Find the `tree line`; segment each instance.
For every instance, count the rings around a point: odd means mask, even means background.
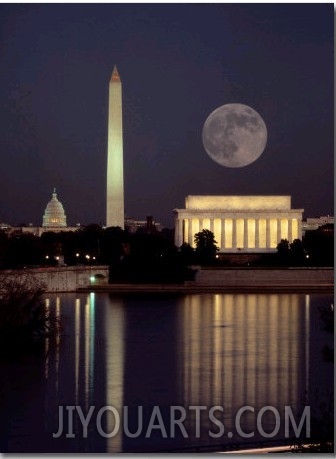
[[[190,274],[187,266],[194,265],[228,265],[228,259],[226,254],[218,254],[219,249],[213,233],[205,229],[194,235],[195,248],[184,242],[180,248],[175,247],[173,230],[166,229],[161,232],[154,230],[139,229],[136,233],[131,233],[118,227],[103,228],[93,223],[74,232],[45,232],[40,237],[25,233],[17,233],[9,234],[0,230],[0,269],[15,269],[36,266],[55,266],[63,263],[70,266],[102,264],[111,266],[111,275],[122,277],[127,277],[131,281],[137,278],[151,278],[174,280],[183,279]],[[297,239],[290,243],[286,240],[281,240],[278,245],[276,253],[260,255],[255,264],[290,266],[333,266],[333,254],[334,250],[333,225],[326,225],[314,231],[307,231],[302,241]]]

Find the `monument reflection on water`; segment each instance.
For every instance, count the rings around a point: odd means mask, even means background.
[[[274,294],[212,294],[177,296],[114,297],[107,294],[90,294],[86,295],[67,294],[46,298],[47,311],[53,310],[60,319],[60,327],[56,336],[46,341],[43,375],[34,385],[37,393],[34,410],[38,413],[38,423],[26,414],[21,421],[21,432],[29,436],[18,444],[16,440],[17,431],[8,432],[8,451],[43,452],[113,452],[186,450],[195,446],[204,447],[264,440],[256,430],[256,416],[262,407],[271,406],[277,409],[281,417],[281,427],[276,437],[280,440],[284,438],[284,410],[287,405],[300,416],[305,405],[317,405],[332,387],[332,365],[323,361],[321,351],[329,336],[321,328],[318,305],[331,305],[331,295]],[[106,406],[113,406],[120,414],[121,425],[117,434],[110,438],[104,438],[97,429],[97,411]],[[59,406],[79,406],[86,417],[90,407],[95,406],[88,428],[87,437],[83,439],[83,426],[75,410],[71,427],[64,407],[64,433],[57,438],[53,438],[59,427]],[[185,439],[177,427],[173,439],[170,434],[169,410],[171,406],[185,407],[187,414],[184,424],[189,437]],[[168,437],[163,439],[161,429],[153,429],[149,439],[145,436],[154,406],[159,407]],[[225,425],[225,434],[220,438],[211,438],[209,431],[218,432],[218,427],[209,421],[208,410],[214,406],[223,406],[223,412],[217,412],[216,416]],[[143,429],[137,438],[129,438],[123,428],[123,409],[126,405],[129,411],[127,425],[130,432],[135,433],[139,427],[138,407],[143,407]],[[254,438],[240,438],[235,427],[235,417],[240,408],[250,405],[255,410],[243,414],[240,421],[241,430],[247,433],[255,432]],[[107,434],[115,428],[114,416],[107,410],[101,417],[101,427]],[[195,411],[189,410],[189,406],[207,406],[207,411],[202,412],[199,439],[195,434]],[[275,427],[275,416],[271,411],[263,415],[263,430],[271,433]],[[30,399],[24,395],[26,384],[16,396],[27,405],[25,412],[29,412]],[[16,408],[12,406],[11,423],[15,425]],[[33,421],[34,429],[27,428]]]
[[[300,296],[291,294],[277,295],[217,295],[212,296],[211,307],[204,307],[202,296],[187,297],[181,313],[180,343],[183,350],[180,381],[182,386],[184,405],[196,405],[201,403],[207,406],[218,405],[224,407],[224,426],[231,432],[235,432],[235,414],[244,406],[252,406],[256,414],[252,415],[249,409],[242,417],[240,424],[243,431],[249,433],[256,430],[256,417],[261,408],[268,406],[274,407],[283,415],[285,406],[299,409],[306,404],[309,391],[309,311],[310,303],[309,296],[305,297],[304,307],[300,307]],[[269,413],[265,417],[264,430],[271,432],[275,429],[275,414]],[[204,426],[204,433],[212,428],[210,423]],[[286,432],[282,424],[282,436]],[[211,332],[203,332],[211,328]],[[254,437],[258,436],[256,431]]]

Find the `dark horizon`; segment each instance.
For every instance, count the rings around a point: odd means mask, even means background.
[[[99,4],[2,4],[0,18],[1,48],[0,103],[2,172],[0,183],[0,221],[14,226],[23,222],[41,226],[43,213],[55,186],[66,213],[68,225],[97,223],[105,225],[108,84],[114,64],[118,66],[123,88],[125,215],[143,221],[150,215],[167,227],[173,228],[173,209],[183,207],[186,195],[292,195],[292,208],[305,208],[304,218],[333,214],[334,203],[333,166],[334,135],[333,130],[333,32],[334,10],[332,4]],[[268,140],[264,153],[251,165],[236,169],[226,168],[213,162],[204,151],[201,134],[204,121],[215,108],[228,103],[242,103],[250,106],[260,114],[267,126]]]

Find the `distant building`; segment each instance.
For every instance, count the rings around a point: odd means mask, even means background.
[[[45,228],[51,228],[56,229],[67,227],[66,218],[65,212],[62,204],[57,198],[56,188],[55,187],[52,194],[52,198],[47,205],[43,217],[43,221],[42,226]]]
[[[65,211],[63,205],[58,199],[55,187],[54,188],[51,199],[47,204],[42,219],[42,226],[36,226],[31,223],[23,226],[12,226],[6,223],[0,223],[0,230],[8,234],[31,234],[35,236],[40,236],[46,232],[61,232],[76,231],[82,227],[79,223],[74,227],[67,226],[67,221]],[[124,221],[125,228],[131,233],[134,233],[140,229],[147,233],[161,232],[164,226],[160,223],[155,221],[152,216],[148,216],[145,220],[136,220],[133,218],[126,217]]]
[[[186,200],[185,209],[175,209],[175,245],[179,247],[185,242],[195,247],[194,236],[197,232],[207,229],[213,232],[221,252],[233,253],[250,252],[255,253],[274,252],[281,239],[293,240],[302,238],[302,232],[301,228],[303,209],[291,209],[291,196],[187,196]]]
[[[334,216],[328,216],[330,215],[326,216],[322,216],[317,218],[306,218],[308,219],[302,221],[302,234],[305,234],[306,231],[315,230],[316,230],[320,227],[327,224],[331,224],[334,225]]]
[[[130,233],[135,233],[137,230],[142,229],[147,232],[161,232],[163,228],[162,224],[153,220],[153,217],[149,216],[148,216],[146,220],[139,221],[132,218],[125,217],[125,228],[126,230],[127,228]]]
[[[6,231],[4,232],[11,230],[12,227],[8,224],[3,222],[0,222],[0,231]]]
[[[80,224],[78,224],[74,227],[68,227],[67,225],[65,212],[62,203],[58,200],[56,190],[54,187],[51,200],[48,203],[45,209],[42,226],[35,226],[31,223],[25,226],[14,227],[4,223],[0,223],[0,229],[8,234],[31,234],[35,236],[41,236],[45,232],[57,232],[76,231],[80,228]]]

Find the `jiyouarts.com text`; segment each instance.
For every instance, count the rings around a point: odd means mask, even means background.
[[[274,406],[265,406],[257,410],[250,406],[241,407],[237,412],[233,420],[234,429],[229,430],[225,428],[224,421],[225,409],[221,406],[189,406],[187,409],[181,406],[173,406],[169,407],[167,416],[167,407],[165,407],[163,416],[162,409],[158,406],[154,406],[148,416],[144,416],[144,410],[142,406],[129,408],[125,406],[120,409],[110,406],[99,407],[91,406],[85,411],[79,406],[70,405],[68,406],[59,406],[58,415],[58,431],[53,433],[53,438],[64,436],[68,438],[82,437],[86,439],[91,431],[96,430],[103,438],[112,438],[121,432],[129,438],[136,438],[145,434],[145,438],[150,438],[153,433],[161,433],[163,438],[173,438],[177,435],[182,435],[186,438],[191,437],[200,438],[203,422],[207,421],[209,437],[218,438],[224,437],[232,438],[235,434],[242,438],[253,438],[256,433],[265,438],[274,438],[282,428],[281,434],[286,438],[294,437],[298,438],[303,431],[307,439],[310,437],[310,406],[305,406],[300,416],[294,416],[291,406],[285,406],[281,413]],[[249,415],[249,423],[245,422]],[[189,428],[187,432],[186,424]]]

